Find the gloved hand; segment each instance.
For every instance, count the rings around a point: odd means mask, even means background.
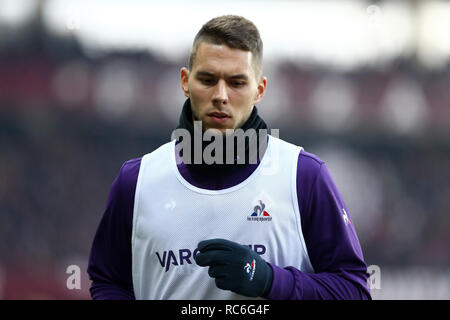
[[[272,284],[273,271],[271,267],[255,252],[249,247],[224,239],[212,239],[203,241],[198,244],[198,249],[199,253],[195,256],[195,260],[198,265],[204,267],[209,266],[208,274],[215,279],[216,286],[221,289],[225,290],[229,290],[242,295],[252,297],[264,297],[268,294]]]

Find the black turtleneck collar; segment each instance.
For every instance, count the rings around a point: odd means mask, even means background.
[[[193,157],[194,152],[192,152],[192,159],[190,164],[186,164],[191,170],[202,171],[207,174],[210,173],[215,173],[218,171],[223,171],[223,173],[231,173],[248,164],[249,162],[249,156],[248,152],[249,148],[248,143],[248,139],[246,139],[245,152],[246,157],[245,164],[238,164],[235,160],[235,164],[206,164],[202,162],[201,164],[194,164]],[[190,100],[189,97],[184,103],[181,114],[179,118],[179,124],[177,129],[185,129],[190,133],[192,146],[191,150],[194,150],[193,146],[194,140],[194,131],[193,118]],[[250,115],[246,122],[242,125],[241,129],[245,131],[249,129],[255,129],[257,133],[259,129],[265,129],[265,133],[268,131],[268,127],[262,118],[258,114],[257,106],[254,106]],[[259,142],[260,136],[256,133],[257,150],[259,150]],[[202,142],[202,153],[206,146],[212,142]],[[266,139],[267,142],[267,135],[263,135]],[[261,160],[262,154],[258,156]]]

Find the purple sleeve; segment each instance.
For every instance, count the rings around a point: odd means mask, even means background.
[[[133,216],[134,200],[137,179],[139,171],[141,159],[139,158],[125,162],[113,183],[110,191],[106,208],[95,235],[91,250],[88,267],[87,271],[92,281],[90,291],[91,295],[94,300],[135,300],[132,279],[131,263],[132,259],[131,252],[131,237]]]
[[[306,300],[327,299],[372,299],[367,286],[367,267],[364,261],[362,251],[348,210],[337,188],[325,163],[312,154],[303,151],[299,154],[297,177],[297,195],[300,209],[302,230],[311,263],[314,269],[314,273],[305,273],[291,266],[283,268],[273,265],[273,284],[267,298],[272,299],[302,299]]]

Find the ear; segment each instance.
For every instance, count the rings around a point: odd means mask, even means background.
[[[181,83],[182,90],[187,98],[189,98],[188,79],[189,81],[189,70],[185,67],[184,67],[180,69]]]
[[[261,77],[257,87],[257,92],[254,101],[254,105],[260,102],[264,96],[267,86],[267,77]]]

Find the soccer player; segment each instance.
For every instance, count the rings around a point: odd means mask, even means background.
[[[235,148],[224,142],[236,128],[246,132],[266,132],[268,128],[255,106],[264,97],[268,79],[262,75],[262,42],[255,24],[242,17],[229,15],[215,18],[206,23],[195,37],[191,51],[188,68],[182,68],[180,73],[182,91],[187,98],[182,109],[178,129],[182,133],[188,133],[192,139],[178,137],[142,157],[125,162],[112,185],[107,205],[93,242],[88,269],[92,284],[90,290],[93,299],[246,299],[250,297],[272,299],[372,299],[367,286],[367,269],[351,216],[324,162],[302,148],[284,141],[272,135],[249,134]],[[214,132],[209,137],[196,144],[195,137],[199,133]],[[255,142],[258,147],[256,161],[249,161],[253,152]],[[243,145],[244,153],[235,152]]]

